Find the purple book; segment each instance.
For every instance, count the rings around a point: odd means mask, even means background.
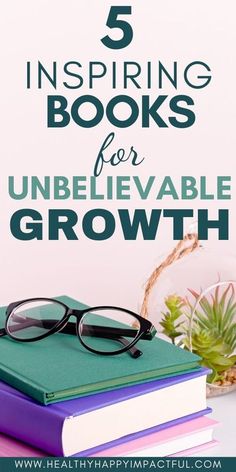
[[[196,372],[190,373],[111,391],[45,406],[37,403],[31,398],[0,381],[0,432],[21,440],[52,455],[61,456],[81,455],[85,456],[115,445],[123,443],[171,426],[209,413],[211,410],[206,408],[206,401],[205,388],[207,369],[202,369]]]

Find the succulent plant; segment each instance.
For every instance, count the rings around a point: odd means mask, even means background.
[[[163,333],[170,338],[173,344],[175,344],[175,339],[184,333],[180,328],[183,325],[184,321],[178,321],[183,313],[182,307],[183,308],[185,304],[183,299],[176,294],[168,296],[165,300],[165,304],[168,309],[167,313],[162,312],[163,318],[160,323],[163,328]]]
[[[201,294],[189,289],[189,291],[193,296],[197,302],[199,300],[198,305],[194,311],[194,325],[198,326],[204,330],[205,329],[214,336],[221,339],[229,348],[233,352],[236,347],[236,309],[235,290],[233,284],[229,283],[228,285],[220,296],[220,286],[218,285],[215,289],[214,295],[210,295],[210,302],[205,295],[201,299]],[[188,305],[192,312],[193,308],[188,300]]]
[[[196,307],[193,306],[188,299],[184,300],[176,295],[171,295],[165,299],[165,304],[169,311],[163,314],[164,317],[160,323],[164,329],[163,331],[174,343],[176,338],[182,335],[180,342],[184,347],[199,355],[202,359],[202,365],[210,368],[212,372],[208,379],[209,382],[214,382],[222,379],[225,371],[233,366],[236,362],[236,355],[233,354],[236,348],[236,307],[235,292],[233,284],[229,283],[221,295],[219,286],[217,286],[213,294],[208,297],[200,294],[191,289],[189,291],[193,297],[196,303]],[[194,317],[191,323],[189,322],[193,313]]]
[[[191,341],[191,350],[202,358],[201,364],[206,367],[210,368],[212,372],[208,377],[208,381],[211,383],[221,379],[222,377],[222,373],[233,366],[236,360],[236,355],[231,355],[232,351],[228,345],[219,337],[215,337],[213,333],[212,335],[207,329],[202,329],[198,326],[195,326],[192,332]],[[189,338],[188,336],[183,339],[183,344],[185,348],[190,349]]]

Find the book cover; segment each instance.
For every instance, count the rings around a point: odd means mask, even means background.
[[[39,450],[29,445],[11,437],[3,434],[0,434],[0,457],[42,457],[46,456],[46,454]]]

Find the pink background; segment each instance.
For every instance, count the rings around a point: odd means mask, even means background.
[[[235,168],[235,65],[233,50],[235,43],[235,2],[229,1],[225,4],[217,0],[190,2],[186,0],[158,2],[114,1],[72,1],[51,0],[14,2],[10,0],[4,4],[5,20],[1,14],[2,73],[1,78],[1,151],[2,159],[0,183],[1,215],[0,227],[2,272],[0,293],[2,305],[24,297],[68,294],[90,304],[112,304],[137,309],[140,304],[144,282],[162,256],[169,252],[175,244],[172,239],[172,221],[162,220],[156,241],[143,241],[141,236],[135,241],[124,241],[119,225],[114,236],[105,242],[94,242],[84,236],[78,224],[79,241],[68,241],[62,237],[60,241],[18,241],[10,234],[9,218],[19,208],[36,208],[46,218],[48,208],[70,208],[78,212],[80,219],[89,208],[104,207],[115,214],[118,208],[187,208],[209,208],[211,217],[216,218],[218,208],[230,208],[230,241],[218,242],[216,231],[210,231],[210,238],[206,246],[213,248],[220,257],[229,252],[235,252],[235,192],[234,188]],[[64,129],[46,129],[46,95],[56,93],[64,95],[71,101],[80,95],[90,91],[85,88],[70,91],[59,86],[56,92],[48,86],[41,90],[26,90],[25,75],[27,59],[35,64],[39,59],[45,66],[55,59],[59,66],[70,60],[77,60],[83,64],[96,60],[108,63],[129,60],[145,64],[147,60],[160,61],[168,68],[176,59],[180,70],[193,60],[204,60],[211,68],[213,77],[210,85],[202,90],[189,89],[184,83],[181,74],[177,93],[167,82],[162,92],[173,96],[180,92],[188,94],[195,100],[196,123],[190,129],[160,129],[153,123],[149,129],[141,129],[140,122],[127,129],[116,129],[104,119],[97,128],[83,129],[72,123]],[[117,145],[128,148],[132,145],[147,159],[134,172],[129,163],[121,167],[105,169],[103,175],[139,175],[142,180],[154,174],[161,180],[166,175],[171,175],[179,188],[180,175],[207,176],[210,191],[216,191],[216,175],[232,175],[232,201],[173,201],[168,197],[158,203],[153,198],[143,202],[138,199],[119,201],[33,201],[29,198],[21,201],[14,201],[9,198],[7,190],[8,175],[23,176],[64,175],[68,177],[75,175],[91,175],[97,153],[106,135],[115,130]],[[126,49],[115,51],[106,48],[100,40],[108,31],[105,25],[110,5],[133,5],[132,23],[134,31],[134,39]],[[122,88],[113,91],[107,78],[98,82],[93,92],[105,102],[114,95],[123,92]],[[127,92],[138,100],[139,95],[148,91],[130,88]],[[154,87],[150,94],[153,99],[160,93]],[[59,81],[65,77],[59,73]]]

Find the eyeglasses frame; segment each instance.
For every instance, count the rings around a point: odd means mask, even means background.
[[[39,297],[34,298],[30,298],[10,303],[7,308],[6,313],[6,317],[5,328],[0,329],[0,337],[6,335],[18,342],[35,342],[45,338],[53,334],[60,332],[67,334],[75,334],[75,328],[76,330],[76,334],[83,346],[88,350],[94,353],[106,356],[111,355],[117,355],[127,351],[130,351],[140,339],[148,340],[152,340],[156,333],[156,330],[150,321],[128,309],[114,306],[102,306],[88,307],[84,309],[75,309],[71,308],[63,302],[53,298]],[[96,312],[96,310],[106,310],[104,309],[117,310],[126,313],[136,318],[140,325],[140,329],[132,342],[119,350],[106,352],[97,351],[86,344],[81,337],[79,330],[80,322],[85,314],[89,312]],[[61,319],[46,333],[41,335],[36,338],[22,339],[16,338],[8,331],[8,322],[13,311],[15,309],[26,303],[35,302],[38,301],[45,301],[59,304],[65,309],[65,313]],[[133,357],[138,357],[143,353],[139,350],[133,352]],[[77,321],[74,323],[69,322],[70,316],[75,316]],[[130,329],[125,329],[121,328],[123,337]],[[115,328],[105,328],[109,331]]]

